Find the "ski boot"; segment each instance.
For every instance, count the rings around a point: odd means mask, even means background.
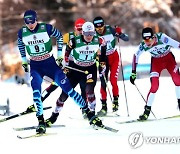
[[[87,115],[85,111],[82,109],[82,115],[84,119],[87,119]]]
[[[37,117],[38,119],[39,124],[37,128],[36,129],[36,133],[39,134],[44,134],[46,132],[46,128],[43,116],[43,113],[42,115]]]
[[[84,119],[88,119],[87,114],[84,110],[82,110],[82,114]],[[94,115],[95,115],[95,111],[89,111]]]
[[[119,105],[118,100],[118,96],[114,96],[114,100],[112,106],[112,108],[113,112],[119,111],[118,110]]]
[[[151,109],[151,106],[147,106],[147,104],[144,108],[145,110],[143,114],[139,116],[138,122],[139,121],[144,121],[148,119]]]
[[[89,120],[90,125],[92,125],[94,127],[103,127],[102,121],[96,116],[95,117],[95,112],[90,111],[90,109],[89,108],[85,108],[84,110],[83,108],[84,112],[86,112],[88,120]]]
[[[106,100],[101,100],[102,102],[102,107],[100,111],[98,113],[97,111],[97,116],[102,117],[107,115],[107,105]]]
[[[35,107],[36,106],[32,105],[28,107],[26,111],[27,113],[31,113],[36,111]]]
[[[103,126],[102,122],[97,116],[93,116],[90,120],[90,125],[96,128],[97,126],[97,128],[100,127],[102,128]]]
[[[55,113],[53,111],[51,117],[45,120],[46,127],[51,127],[52,124],[55,123],[59,115],[59,113]]]

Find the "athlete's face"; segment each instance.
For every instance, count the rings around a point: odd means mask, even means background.
[[[83,36],[86,42],[91,42],[92,41],[95,34],[95,32],[90,31],[88,32],[83,32]]]
[[[82,34],[82,27],[80,28],[74,28],[75,30],[76,35],[78,36]]]
[[[154,44],[155,40],[154,36],[153,38],[151,38],[144,40],[144,43],[149,47],[150,47]]]
[[[34,30],[37,24],[37,21],[34,22],[36,23],[31,24],[33,23],[31,23],[25,25],[29,28],[27,29]]]
[[[105,26],[101,26],[103,27],[97,27],[95,28],[97,33],[102,34],[104,33]]]

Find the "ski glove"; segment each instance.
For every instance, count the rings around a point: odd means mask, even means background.
[[[122,29],[118,26],[115,26],[115,33],[116,31],[115,35],[118,36],[122,33]]]
[[[62,68],[63,66],[62,61],[63,63],[63,57],[58,57],[56,60],[56,61],[58,65],[58,66]]]
[[[105,75],[106,67],[106,63],[104,62],[100,62],[101,71],[100,74]]]
[[[136,77],[136,73],[132,72],[130,77],[130,81],[134,86],[134,84]]]
[[[22,65],[25,72],[29,72],[28,63],[27,62],[23,62]]]

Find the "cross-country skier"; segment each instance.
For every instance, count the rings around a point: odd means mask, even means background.
[[[99,116],[105,116],[107,113],[107,100],[106,81],[109,81],[108,80],[108,75],[110,71],[110,80],[112,87],[112,91],[114,99],[112,103],[112,108],[113,112],[116,112],[118,109],[119,105],[118,101],[119,93],[118,83],[117,85],[120,63],[118,62],[120,62],[119,55],[117,49],[115,49],[116,41],[116,37],[121,39],[124,41],[128,41],[129,39],[128,35],[123,33],[120,27],[116,25],[115,29],[108,25],[105,25],[104,19],[101,17],[99,16],[94,18],[93,23],[94,24],[97,35],[104,38],[107,44],[107,48],[106,53],[107,58],[106,62],[99,67],[101,74],[98,76],[100,76],[101,84],[101,90],[100,88],[101,95],[102,109],[96,114]],[[100,70],[104,70],[102,69],[106,68],[105,72]]]
[[[180,108],[180,74],[179,69],[175,60],[175,58],[172,52],[171,51],[171,47],[178,48],[180,48],[180,43],[161,32],[157,33],[154,34],[152,28],[148,27],[147,27],[142,30],[142,36],[143,40],[140,44],[138,50],[134,55],[132,63],[132,72],[130,77],[130,81],[133,85],[136,78],[136,67],[138,63],[139,56],[144,52],[149,52],[151,55],[151,68],[150,75],[151,87],[147,96],[147,103],[144,108],[145,108],[144,112],[143,114],[139,116],[139,120],[147,120],[151,110],[151,107],[155,97],[155,95],[159,87],[159,79],[161,72],[163,69],[167,69],[167,70],[171,76],[173,81],[175,85],[176,96],[177,98],[179,110]]]
[[[27,64],[26,50],[28,54],[30,59],[30,68],[31,84],[33,92],[33,100],[36,106],[37,110],[36,115],[38,119],[39,124],[36,130],[37,133],[46,133],[46,128],[43,115],[43,105],[41,99],[41,86],[44,76],[47,76],[54,80],[62,89],[65,93],[69,95],[80,107],[84,109],[87,114],[89,121],[90,119],[90,124],[101,126],[102,124],[101,120],[99,119],[91,113],[85,101],[72,87],[69,81],[63,71],[59,67],[56,62],[54,57],[52,54],[52,46],[51,37],[55,37],[57,41],[58,53],[58,60],[62,62],[62,56],[63,38],[61,34],[58,29],[49,24],[43,23],[38,23],[37,18],[37,13],[33,10],[27,10],[24,14],[24,19],[25,25],[18,32],[18,46],[22,59],[22,65],[25,72],[29,72],[28,62]]]
[[[96,60],[99,59],[99,64],[104,63],[106,54],[106,45],[104,41],[104,40],[97,36],[95,36],[95,29],[93,23],[89,22],[85,22],[82,27],[82,35],[72,38],[66,48],[66,56],[70,55],[70,53],[73,58],[73,62],[74,62],[73,68],[80,69],[78,70],[88,71],[88,74],[83,73],[72,70],[71,74],[68,77],[69,80],[73,87],[75,87],[78,83],[83,85],[84,87],[84,92],[87,103],[93,115],[95,115],[95,111],[96,101],[94,90],[96,84],[97,78],[97,71]],[[51,125],[56,121],[60,111],[65,101],[67,100],[68,96],[65,92],[62,92],[56,103],[56,108],[49,119],[46,120],[47,125]]]

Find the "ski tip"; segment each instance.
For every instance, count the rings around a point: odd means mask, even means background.
[[[2,119],[0,119],[0,123],[6,121],[6,118]]]
[[[114,133],[117,133],[119,130],[113,128],[108,126],[103,125],[103,127],[102,128]]]
[[[22,139],[23,139],[21,136],[17,135],[17,138]]]

